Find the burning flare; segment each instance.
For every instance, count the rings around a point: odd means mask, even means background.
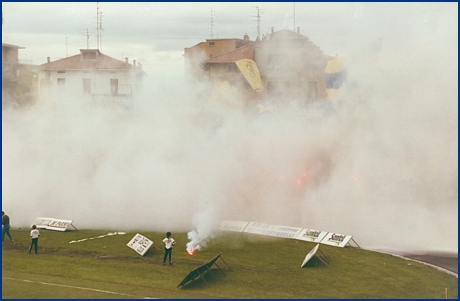
[[[188,242],[187,245],[186,249],[187,251],[190,255],[194,255],[195,251],[199,250],[202,248],[198,245],[194,245],[192,242]]]

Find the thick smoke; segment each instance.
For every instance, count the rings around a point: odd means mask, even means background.
[[[306,106],[286,96],[264,101],[269,110],[259,113],[254,104],[246,103],[234,88],[225,84],[212,88],[204,84],[189,85],[177,77],[166,75],[161,78],[148,79],[143,92],[129,106],[87,103],[70,98],[52,99],[27,109],[5,109],[2,113],[2,209],[10,215],[13,227],[27,227],[39,216],[73,220],[78,229],[180,231],[189,232],[190,245],[204,247],[215,234],[213,230],[221,219],[252,221],[322,230],[352,235],[361,247],[394,250],[431,250],[457,252],[458,238],[458,148],[457,31],[421,30],[414,30],[412,40],[385,35],[378,59],[372,62],[366,61],[366,42],[352,41],[355,49],[351,56],[345,97],[339,101]]]

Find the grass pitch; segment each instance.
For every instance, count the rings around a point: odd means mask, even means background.
[[[101,237],[112,231],[74,231],[60,232],[41,230],[38,255],[27,253],[30,242],[29,231],[12,231],[15,243],[3,242],[2,271],[2,298],[60,299],[77,298],[110,298],[184,298],[188,299],[217,298],[403,298],[445,299],[447,293],[449,298],[458,299],[458,281],[456,277],[420,263],[381,253],[355,248],[342,248],[320,245],[320,250],[330,256],[330,265],[325,265],[315,256],[301,269],[303,260],[316,244],[292,239],[276,238],[244,233],[219,232],[202,250],[191,256],[186,251],[187,233],[172,233],[177,242],[173,252],[173,265],[162,266],[163,250],[161,243],[165,233],[141,231]],[[219,254],[223,254],[211,271],[182,287],[177,287],[190,271],[206,263]],[[159,250],[153,247],[143,256],[126,246],[137,232],[154,241]],[[86,238],[94,238],[75,243],[69,243]]]

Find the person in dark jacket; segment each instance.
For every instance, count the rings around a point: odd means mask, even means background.
[[[10,219],[8,215],[3,211],[2,212],[2,242],[4,242],[4,238],[6,233],[12,243],[14,241],[10,232]]]

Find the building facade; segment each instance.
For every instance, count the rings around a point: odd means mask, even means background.
[[[37,98],[37,75],[35,68],[32,64],[23,64],[19,59],[19,50],[26,48],[5,43],[2,43],[2,108],[9,106],[26,106],[35,103]]]
[[[325,70],[327,62],[333,58],[326,55],[314,44],[308,38],[296,32],[288,30],[282,30],[275,33],[272,29],[272,33],[264,39],[255,43],[255,60],[261,74],[264,89],[268,95],[276,96],[285,95],[296,98],[301,99],[306,102],[311,102],[327,98],[325,82]]]
[[[22,47],[5,43],[2,43],[2,83],[11,82],[16,82],[19,78],[19,49],[25,49],[25,47]]]
[[[250,40],[248,35],[244,35],[243,39],[232,38],[224,39],[208,39],[204,42],[199,43],[192,47],[184,49],[185,69],[186,74],[190,75],[197,79],[201,79],[208,76],[207,70],[204,65],[206,60],[231,52],[239,48],[252,43]]]
[[[216,56],[215,53],[211,53],[212,46],[203,42],[191,48],[185,48],[186,70],[186,74],[195,78],[205,77],[212,81],[225,80],[232,84],[238,84],[247,90],[249,85],[240,85],[245,81],[243,75],[236,66],[235,61],[242,59],[249,59],[255,61],[260,73],[263,89],[257,96],[253,94],[253,98],[286,96],[298,99],[305,103],[323,100],[327,98],[325,79],[325,70],[327,62],[334,58],[324,54],[319,47],[310,41],[308,37],[301,35],[299,31],[283,30],[275,32],[272,27],[272,32],[261,39],[256,41],[250,41],[246,34],[243,45],[232,44],[235,47],[221,48],[222,53]],[[189,58],[193,58],[193,63],[188,62]],[[194,52],[194,56],[186,55]]]
[[[46,101],[52,99],[58,99],[62,97],[76,97],[90,100],[111,101],[125,100],[129,99],[139,91],[142,87],[143,78],[147,75],[142,69],[142,64],[136,64],[135,59],[131,65],[126,58],[124,62],[106,55],[95,49],[80,49],[80,54],[66,58],[51,62],[49,58],[47,63],[38,66],[38,79],[39,95],[40,101]]]

